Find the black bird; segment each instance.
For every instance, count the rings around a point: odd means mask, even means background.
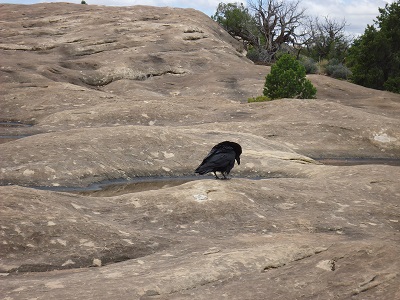
[[[194,172],[203,175],[212,171],[218,180],[219,178],[216,173],[217,171],[221,173],[225,179],[227,179],[226,175],[228,175],[234,166],[235,158],[239,166],[240,164],[240,156],[242,152],[241,146],[237,143],[228,141],[224,141],[214,146]]]

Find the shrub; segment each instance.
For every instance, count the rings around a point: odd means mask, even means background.
[[[396,93],[400,93],[400,76],[396,76],[398,77],[389,77],[387,81],[384,84],[384,86],[385,90]]]
[[[306,56],[302,56],[300,62],[302,64],[306,71],[306,74],[316,74],[318,71],[318,67],[314,60],[311,58]]]
[[[249,59],[256,63],[263,64],[269,64],[271,60],[271,56],[269,55],[267,51],[252,47],[252,48],[249,49],[246,56]]]
[[[254,98],[255,97],[251,98],[248,98],[248,103],[257,102],[263,102],[272,100],[268,97],[261,95],[263,96],[258,96]]]
[[[346,80],[350,77],[352,73],[351,72],[346,66],[341,63],[336,59],[331,59],[327,65],[326,64],[325,70],[327,74],[328,75],[334,78],[341,79],[346,79]]]
[[[326,74],[327,72],[326,73],[326,68],[329,63],[330,62],[326,59],[324,59],[320,60],[317,64],[318,68],[318,73],[321,74]]]
[[[309,98],[315,98],[316,93],[316,89],[308,79],[306,79],[306,72],[304,67],[292,56],[288,54],[284,54],[279,59],[271,68],[271,73],[267,75],[263,92],[264,95],[272,99],[283,98],[298,98],[302,99]]]

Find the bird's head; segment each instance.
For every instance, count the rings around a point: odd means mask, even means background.
[[[240,156],[242,153],[242,146],[241,148],[240,144],[233,142],[227,141],[223,142],[226,143],[231,147],[232,147],[235,152],[235,158],[236,160],[238,165],[240,165]]]

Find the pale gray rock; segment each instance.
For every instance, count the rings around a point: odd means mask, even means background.
[[[0,53],[2,60],[0,75],[2,90],[0,97],[0,295],[5,299],[340,299],[399,299],[400,169],[400,95],[368,89],[321,75],[308,76],[319,91],[315,100],[283,99],[262,103],[247,103],[247,98],[260,95],[269,66],[256,66],[246,58],[242,46],[205,15],[192,9],[159,8],[146,6],[114,7],[60,3],[33,5],[0,5]],[[225,139],[242,144],[241,165],[233,167],[230,180],[215,180],[212,176],[194,177],[193,172],[212,146]],[[325,165],[319,158],[328,158],[340,164],[344,158],[353,159],[352,165]],[[107,182],[119,184],[95,191],[83,190]]]

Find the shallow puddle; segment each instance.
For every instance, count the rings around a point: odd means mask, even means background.
[[[63,192],[67,192],[82,195],[94,197],[109,197],[132,193],[154,190],[158,190],[178,186],[191,181],[206,179],[214,179],[214,176],[210,175],[204,176],[194,176],[166,177],[144,177],[128,179],[118,179],[96,183],[84,188],[74,187],[34,187],[39,189]],[[378,158],[326,158],[322,159],[314,159],[325,165],[340,166],[351,166],[372,164],[383,165],[400,166],[400,159]],[[273,178],[285,178],[285,174],[269,174],[272,176],[266,177],[237,177],[233,176],[232,178],[243,178],[255,180]]]
[[[212,179],[215,177],[209,176],[184,176],[180,177],[153,177],[126,179],[119,179],[93,184],[87,187],[80,188],[78,187],[34,187],[38,189],[72,193],[82,195],[96,197],[109,197],[138,192],[163,189],[180,185],[191,181],[203,179]]]
[[[19,128],[32,127],[32,125],[19,122],[10,122],[5,121],[1,122],[0,123],[0,128]],[[0,144],[6,143],[29,136],[30,135],[1,135],[0,133]]]
[[[26,137],[30,136],[28,135],[18,135],[14,136],[4,135],[0,135],[0,144],[1,144],[13,141]]]
[[[201,179],[198,177],[193,177],[161,178],[157,178],[135,179],[134,181],[122,183],[114,183],[104,184],[100,185],[98,190],[94,190],[78,191],[77,194],[95,197],[108,197],[121,195],[129,193],[133,193],[146,191],[163,189],[180,185],[191,181]]]
[[[400,159],[398,158],[324,158],[322,159],[314,159],[317,161],[325,165],[340,166],[346,166],[367,165],[381,165],[400,166]]]
[[[27,124],[15,121],[1,121],[0,123],[0,127],[32,127],[32,125],[31,124]]]

